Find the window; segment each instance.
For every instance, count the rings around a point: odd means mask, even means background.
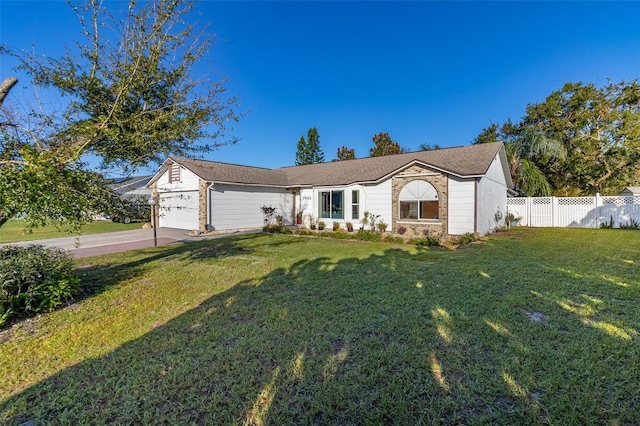
[[[320,218],[335,219],[344,219],[344,191],[324,191],[319,193],[319,205],[320,211],[319,216]]]
[[[412,219],[439,220],[439,203],[437,190],[429,182],[422,180],[415,180],[407,184],[401,191],[399,197],[399,219]]]
[[[181,182],[180,181],[180,165],[176,163],[172,163],[169,168],[169,183]]]
[[[359,219],[359,191],[357,190],[353,190],[352,193],[352,219]]]

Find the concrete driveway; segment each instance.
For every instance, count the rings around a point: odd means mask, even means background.
[[[27,245],[38,244],[48,247],[57,247],[68,251],[74,257],[86,257],[150,247],[154,247],[154,236],[153,229],[137,229],[135,230],[123,231],[108,233],[85,235],[21,242],[2,245]],[[200,240],[204,238],[220,238],[231,234],[221,234],[198,237],[188,235],[186,230],[159,228],[157,232],[157,246],[163,246],[174,242],[193,241]]]

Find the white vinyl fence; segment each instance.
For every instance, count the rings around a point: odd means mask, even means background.
[[[562,227],[599,228],[602,223],[609,224],[612,219],[614,227],[618,227],[631,224],[633,220],[640,223],[640,196],[605,196],[597,195],[592,197],[529,197],[507,198],[507,211],[512,213],[517,217],[521,217],[519,225],[534,227]]]

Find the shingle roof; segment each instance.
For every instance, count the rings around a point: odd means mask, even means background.
[[[153,176],[150,175],[146,176],[141,176],[124,179],[118,181],[110,186],[113,191],[118,194],[123,194],[128,192],[137,190],[144,189],[148,182],[149,182]]]
[[[357,182],[371,182],[379,180],[415,161],[420,162],[437,169],[459,176],[480,176],[484,175],[502,146],[501,142],[458,147],[416,152],[327,163],[289,167],[280,169],[286,173],[290,181],[300,185],[330,185],[351,184]]]
[[[256,167],[231,164],[202,160],[195,160],[180,158],[171,158],[176,162],[187,168],[204,180],[210,182],[216,181],[221,182],[275,186],[289,186],[287,177],[282,171]]]
[[[467,146],[415,152],[378,157],[372,157],[342,161],[270,169],[201,160],[192,160],[180,158],[172,158],[172,160],[186,167],[206,181],[276,186],[304,186],[308,185],[319,186],[344,185],[360,182],[375,182],[416,161],[436,169],[462,177],[482,176],[486,173],[493,160],[502,147],[502,143],[487,143]]]

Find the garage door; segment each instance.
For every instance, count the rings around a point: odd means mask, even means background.
[[[170,228],[194,230],[199,229],[199,218],[198,209],[199,205],[198,198],[198,191],[185,191],[179,192],[164,193],[160,194],[159,226],[163,228]]]

